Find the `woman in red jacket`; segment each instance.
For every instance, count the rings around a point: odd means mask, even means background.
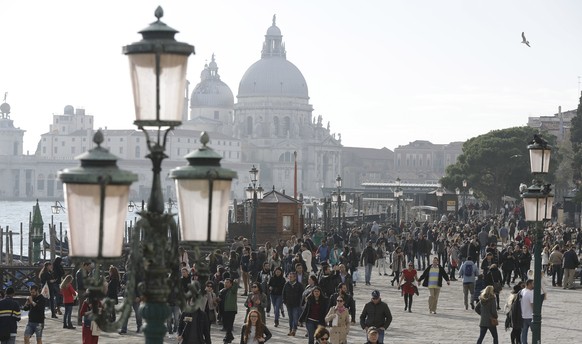
[[[72,285],[73,278],[72,275],[67,275],[63,280],[60,285],[60,292],[62,295],[65,311],[63,319],[63,328],[68,329],[76,329],[72,324],[71,318],[75,297],[77,296],[77,292],[75,290]]]

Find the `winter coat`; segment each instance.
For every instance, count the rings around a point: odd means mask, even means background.
[[[363,330],[364,328],[373,326],[378,328],[382,327],[386,329],[390,326],[392,319],[391,311],[388,306],[385,302],[381,301],[375,305],[373,301],[369,301],[364,307],[360,316],[360,324]]]
[[[291,284],[291,282],[286,282],[283,288],[283,303],[289,308],[300,307],[304,288],[302,284],[298,282]]]
[[[491,318],[498,318],[496,298],[493,297],[485,300],[481,298],[475,309],[476,313],[480,314],[480,318],[479,327],[493,327],[491,324]]]
[[[347,308],[341,313],[338,311],[336,306],[332,306],[329,310],[324,320],[330,325],[329,329],[330,335],[330,343],[337,344],[347,344],[347,336],[349,332],[350,324],[350,317],[349,312]],[[333,320],[338,317],[336,326],[332,326]]]

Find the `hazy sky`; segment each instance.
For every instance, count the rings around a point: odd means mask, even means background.
[[[560,104],[564,110],[576,109],[579,96],[579,78],[582,74],[582,1],[445,1],[386,1],[301,0],[287,1],[184,1],[170,0],[110,1],[16,1],[0,0],[1,51],[0,64],[0,95],[7,92],[16,126],[26,130],[25,149],[33,153],[41,134],[48,131],[53,114],[62,114],[65,104],[83,108],[95,117],[96,127],[133,128],[134,117],[127,59],[121,52],[121,47],[140,39],[139,31],[155,20],[153,13],[158,4],[165,8],[163,21],[180,32],[176,37],[195,46],[196,54],[189,59],[188,77],[193,87],[200,81],[199,76],[205,62],[215,53],[220,75],[236,96],[240,79],[248,67],[259,59],[264,36],[275,13],[286,45],[288,59],[300,69],[306,79],[315,116],[322,115],[324,123],[331,122],[331,132],[342,133],[342,144],[349,146],[394,148],[418,139],[441,143],[464,140],[491,130],[527,124],[527,116],[553,115]],[[531,43],[531,49],[520,43],[523,30]]]

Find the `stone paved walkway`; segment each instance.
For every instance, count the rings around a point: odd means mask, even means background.
[[[382,299],[387,302],[392,312],[394,320],[386,333],[385,343],[476,343],[479,331],[479,316],[473,311],[464,309],[462,298],[462,283],[454,280],[449,287],[444,285],[441,291],[437,314],[428,314],[428,293],[426,288],[420,288],[420,296],[415,296],[412,313],[404,312],[403,300],[398,289],[389,285],[391,277],[379,276],[375,269],[372,279],[372,286],[365,286],[363,282],[357,284],[355,291],[358,317],[364,304],[370,300],[371,290],[380,289]],[[581,291],[551,287],[551,282],[545,281],[548,297],[543,306],[542,321],[542,342],[577,343],[580,337],[578,320]],[[46,324],[43,339],[44,344],[61,343],[81,343],[81,330],[62,330],[62,320],[48,318]],[[274,335],[270,343],[307,343],[304,327],[299,329],[296,337],[288,337],[287,318],[282,318],[280,326],[275,329],[272,317],[267,319],[267,324]],[[132,318],[129,323],[129,333],[125,335],[114,333],[102,333],[99,343],[120,343],[129,344],[146,342],[142,334],[135,334],[136,325]],[[359,318],[351,329],[348,339],[348,343],[365,343],[365,336],[359,325]],[[235,343],[240,342],[240,330],[244,312],[244,297],[239,296],[239,313],[235,321]],[[222,343],[223,332],[215,324],[212,329],[213,343]],[[501,324],[498,328],[500,343],[510,343],[509,334]],[[17,343],[23,343],[23,334],[27,319],[23,318],[19,325]],[[511,289],[506,287],[501,294],[502,303],[504,303]],[[177,343],[176,338],[166,338],[164,343]],[[489,333],[484,343],[492,342]]]

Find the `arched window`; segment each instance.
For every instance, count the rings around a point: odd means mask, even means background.
[[[141,148],[138,144],[135,148],[135,158],[141,158]]]

